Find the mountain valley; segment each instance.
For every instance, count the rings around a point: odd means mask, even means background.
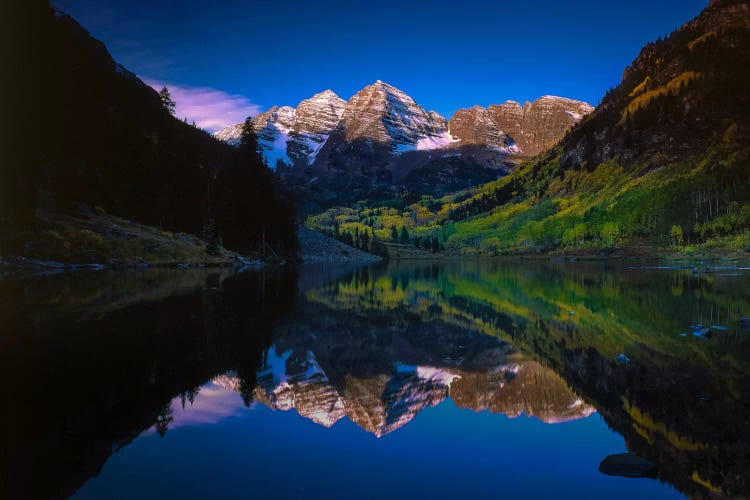
[[[392,197],[362,197],[354,203],[342,204],[309,215],[308,226],[334,235],[367,233],[373,239],[420,246],[425,241],[437,240],[451,254],[489,255],[556,252],[583,255],[663,255],[712,258],[732,255],[741,261],[750,249],[750,96],[743,83],[750,79],[750,3],[741,1],[715,0],[695,19],[672,33],[668,38],[649,44],[624,72],[621,84],[607,93],[599,107],[566,132],[550,129],[550,135],[516,134],[515,144],[539,155],[519,163],[508,175],[485,184],[457,189],[452,192],[392,193]],[[495,147],[509,144],[497,130],[509,130],[507,116],[519,117],[519,107],[508,103],[503,107],[473,108],[471,112],[457,112],[450,124],[452,134],[467,132],[460,143],[491,141]],[[568,114],[571,122],[587,110],[581,105],[575,109],[548,111],[554,116]],[[545,97],[527,108],[548,107]],[[557,143],[552,139],[558,131],[565,136]]]

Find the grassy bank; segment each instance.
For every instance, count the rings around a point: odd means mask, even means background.
[[[18,265],[42,266],[64,264],[77,265],[130,266],[146,265],[157,266],[185,266],[198,265],[209,266],[230,265],[235,259],[235,254],[221,247],[211,248],[208,242],[196,236],[184,233],[175,233],[136,223],[126,219],[110,215],[99,209],[84,208],[75,213],[67,214],[48,212],[38,214],[31,229],[22,230],[3,228],[0,234],[0,255],[8,262]],[[248,256],[255,259],[260,256]]]

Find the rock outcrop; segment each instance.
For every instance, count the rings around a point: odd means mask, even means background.
[[[477,106],[467,109],[459,109],[450,120],[450,125],[452,134],[461,141],[461,145],[484,145],[496,148],[504,148],[508,146],[507,140],[508,136],[500,129],[493,119],[488,109]]]
[[[457,110],[450,122],[450,133],[464,145],[484,145],[495,148],[499,148],[510,155],[534,156],[553,146],[566,134],[569,129],[593,111],[593,107],[584,102],[553,96],[544,96],[533,102],[522,105],[514,101],[508,101],[504,104],[494,105],[484,108],[478,106],[468,109]]]

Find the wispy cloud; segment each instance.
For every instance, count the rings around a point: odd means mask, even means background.
[[[170,424],[170,428],[182,426],[198,426],[215,424],[225,419],[239,414],[246,410],[239,393],[234,391],[223,388],[211,382],[201,388],[193,403],[182,409],[180,398],[174,398],[172,402],[173,415],[174,421]]]
[[[245,97],[240,95],[232,94],[208,87],[191,87],[153,80],[145,79],[146,83],[158,91],[165,86],[169,89],[171,95],[176,104],[175,116],[181,119],[185,116],[189,122],[195,121],[198,127],[211,131],[216,131],[224,127],[233,125],[244,121],[247,116],[254,116],[261,112],[262,108]]]

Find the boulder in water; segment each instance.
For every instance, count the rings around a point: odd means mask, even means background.
[[[615,360],[620,364],[624,364],[630,361],[630,358],[623,353],[616,355]]]
[[[701,324],[694,325],[690,325],[690,329],[692,330],[692,335],[700,338],[707,339],[712,338],[713,334],[712,330],[705,326]]]
[[[603,474],[613,476],[636,478],[656,478],[658,474],[655,464],[632,453],[622,453],[607,456],[599,465],[598,470]]]

